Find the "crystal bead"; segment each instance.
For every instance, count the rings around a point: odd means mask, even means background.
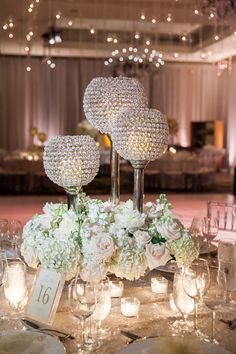
[[[112,127],[112,133],[111,135],[113,144],[116,151],[125,159],[131,161],[146,161],[155,160],[164,153],[168,145],[169,131],[167,121],[164,115],[160,112],[158,110],[145,108],[130,108],[122,111],[118,116]]]
[[[44,165],[45,171],[50,180],[62,187],[69,193],[78,193],[79,189],[93,180],[99,170],[100,158],[99,150],[94,140],[89,136],[83,135],[85,136],[56,136],[51,138],[45,146],[44,155]]]
[[[132,107],[147,107],[147,99],[143,87],[138,80],[133,78],[119,77],[114,78],[110,77],[97,77],[90,82],[85,91],[83,102],[84,110],[87,120],[97,129],[102,133],[111,134],[111,126],[122,109]]]

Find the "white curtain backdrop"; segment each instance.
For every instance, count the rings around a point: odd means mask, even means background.
[[[53,71],[39,58],[31,58],[30,63],[26,58],[1,56],[0,61],[0,148],[12,150],[28,147],[30,137],[29,133],[30,127],[35,126],[49,136],[61,134],[75,134],[77,123],[84,118],[82,103],[84,91],[88,83],[96,76],[107,76],[111,73],[103,64],[103,60],[89,59],[55,59],[56,67]],[[156,75],[146,74],[139,78],[145,87],[151,107],[157,108],[164,113],[177,118],[180,124],[180,129],[178,140],[184,146],[190,145],[190,133],[191,121],[200,121],[220,119],[224,122],[228,150],[231,164],[236,164],[236,101],[235,97],[236,87],[236,64],[234,64],[232,72],[223,72],[221,76],[217,76],[217,69],[215,65],[201,64],[187,64],[167,63]],[[26,67],[29,63],[32,68],[31,72],[27,72]]]

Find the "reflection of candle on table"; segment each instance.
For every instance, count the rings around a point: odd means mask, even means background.
[[[134,317],[138,316],[139,312],[140,305],[140,301],[135,297],[126,298],[122,298],[121,301],[121,310],[122,314],[126,317]]]
[[[168,280],[163,277],[158,277],[154,278],[151,278],[151,286],[152,292],[160,294],[164,294],[167,293],[168,289]]]
[[[9,264],[5,271],[6,273],[6,282],[4,285],[4,289],[5,295],[9,302],[15,305],[19,304],[25,297],[27,292],[27,290],[25,278],[25,265],[20,262],[13,262]]]
[[[122,281],[117,280],[111,281],[111,280],[109,281],[110,293],[112,298],[116,298],[121,297],[123,293],[124,285]]]

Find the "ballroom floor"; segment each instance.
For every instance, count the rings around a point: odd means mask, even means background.
[[[41,213],[42,207],[46,202],[65,202],[67,198],[62,195],[53,196],[51,195],[36,196],[30,195],[32,196],[0,196],[0,218],[14,219],[19,219],[24,223],[31,218],[34,213]],[[236,198],[230,194],[215,193],[207,194],[180,194],[168,193],[168,199],[172,204],[175,212],[181,219],[186,220],[196,217],[200,218],[206,215],[206,204],[207,200],[231,202],[236,201]],[[145,201],[153,201],[158,198],[158,194],[155,193],[151,194],[146,194]],[[108,200],[108,195],[98,195],[100,196],[93,195],[92,198],[100,198],[103,200]],[[133,197],[129,194],[124,194],[121,196],[122,202]]]

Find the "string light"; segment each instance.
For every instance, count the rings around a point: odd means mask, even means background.
[[[199,14],[199,10],[197,9],[195,9],[194,12],[195,15],[198,15]]]
[[[61,18],[61,14],[59,13],[56,14],[56,19],[60,19]]]
[[[30,30],[29,35],[32,37],[34,33],[31,31]]]
[[[172,20],[172,14],[170,13],[168,13],[168,15],[166,19],[167,22],[171,22]]]
[[[28,8],[28,12],[31,13],[33,11],[32,8]]]
[[[31,67],[29,66],[27,66],[26,69],[27,72],[30,72],[31,71]]]
[[[145,20],[146,17],[145,16],[144,12],[142,12],[140,18],[141,20]]]
[[[31,37],[28,33],[26,36],[27,41],[31,41]]]
[[[175,57],[173,58],[178,58],[179,57],[179,53],[175,52],[173,56]]]
[[[215,35],[214,38],[217,42],[219,40],[219,36],[217,35]]]
[[[70,28],[73,24],[74,23],[70,20],[69,22],[68,20],[68,26],[70,26]]]
[[[91,28],[90,31],[91,34],[95,34],[95,29],[93,28]]]
[[[9,37],[11,40],[14,36],[13,33],[9,33]]]
[[[154,25],[156,23],[156,19],[154,18],[153,17],[151,21]]]
[[[3,26],[3,30],[7,30],[8,26],[9,25],[5,24]]]
[[[107,42],[112,42],[113,40],[114,39],[110,36],[107,37]]]
[[[150,45],[151,41],[150,43],[150,40],[146,40],[146,45]]]
[[[12,19],[10,19],[9,22],[9,27],[12,28],[14,27],[14,24]]]
[[[118,43],[118,39],[116,38],[114,38],[113,41],[113,43]]]
[[[29,52],[30,48],[27,46],[23,49],[27,52]]]
[[[34,4],[32,2],[29,7],[33,9],[34,8]]]
[[[182,41],[186,41],[187,37],[184,35],[182,35],[181,39]]]
[[[134,36],[135,39],[140,39],[140,33],[138,32],[136,32]]]

